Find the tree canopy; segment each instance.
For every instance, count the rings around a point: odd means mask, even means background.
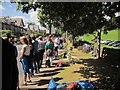
[[[99,48],[99,52],[100,50],[100,44],[101,30],[102,28],[105,32],[108,29],[112,29],[116,28],[120,26],[119,20],[120,16],[116,17],[115,14],[115,13],[119,12],[120,14],[119,2],[38,2],[40,3],[36,2],[18,2],[17,9],[21,9],[24,12],[28,13],[30,9],[38,10],[38,17],[40,24],[41,24],[45,27],[49,27],[49,29],[51,29],[51,25],[54,25],[54,27],[59,28],[60,28],[65,31],[67,31],[74,36],[86,34],[84,33],[92,33],[95,31],[100,30],[99,34],[98,32],[99,40],[99,44],[98,42]],[[99,53],[99,58],[100,56],[100,51]]]
[[[55,27],[60,28],[61,28],[65,31],[67,31],[72,34],[77,35],[82,35],[85,33],[91,33],[103,27],[103,26],[108,28],[107,29],[115,28],[119,26],[118,17],[116,19],[115,14],[115,13],[120,11],[119,6],[119,2],[38,2],[34,3],[30,2],[18,2],[17,9],[21,9],[23,12],[28,13],[29,13],[29,10],[34,9],[34,10],[38,10],[38,17],[40,24],[41,24],[45,27],[50,26],[52,23]],[[105,16],[109,17],[109,20],[106,19]]]

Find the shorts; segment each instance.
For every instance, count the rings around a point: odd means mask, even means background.
[[[24,74],[29,73],[31,73],[29,71],[29,67],[28,63],[27,58],[26,56],[23,56],[21,61]]]

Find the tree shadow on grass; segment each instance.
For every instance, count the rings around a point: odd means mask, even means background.
[[[81,59],[84,61],[78,64],[83,64],[84,66],[85,67],[81,67],[78,71],[74,71],[73,73],[79,73],[83,75],[80,75],[87,79],[92,78],[98,78],[97,80],[93,81],[93,83],[95,87],[95,88],[100,89],[105,89],[109,90],[108,89],[112,90],[114,89],[119,90],[120,88],[120,62],[119,60],[113,61],[115,60],[108,60],[100,59],[102,60],[88,59]]]

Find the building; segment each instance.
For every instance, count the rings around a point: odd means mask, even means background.
[[[51,34],[55,34],[56,32],[56,30],[54,26],[52,24],[51,30]],[[46,34],[50,34],[50,30],[48,29],[46,29]],[[47,26],[47,28],[48,28],[48,27]]]
[[[39,26],[34,24],[25,24],[27,25],[23,28],[27,29],[27,33],[29,34],[33,32],[40,32]]]
[[[25,26],[22,18],[12,18],[8,16],[0,16],[0,30],[12,30],[14,35],[26,34],[24,33],[26,33],[26,29],[22,28]]]

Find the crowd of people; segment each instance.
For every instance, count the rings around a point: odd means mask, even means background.
[[[63,43],[65,42],[65,38],[61,37],[60,37],[57,35],[50,35],[46,37],[41,36],[37,37],[34,37],[36,36],[32,34],[28,37],[25,36],[21,36],[19,39],[21,45],[22,43],[22,47],[20,53],[19,60],[22,66],[24,74],[24,80],[23,84],[26,85],[27,85],[28,82],[32,82],[31,79],[31,77],[33,77],[35,73],[40,73],[40,68],[42,68],[43,60],[44,55],[45,57],[45,63],[46,61],[45,66],[48,67],[49,67],[53,65],[53,61],[54,59],[58,59],[58,49],[63,47]],[[2,39],[6,41],[13,46],[14,50],[13,49],[14,53],[15,57],[14,57],[16,61],[15,62],[17,61],[18,53],[18,51],[15,44],[13,44],[17,42],[13,42],[10,38],[10,37]],[[17,83],[16,87],[19,87],[18,69],[16,66],[16,73],[17,71],[16,75],[17,79],[16,81]],[[17,66],[17,63],[16,64]]]
[[[26,37],[24,36],[20,37],[20,41],[22,45],[21,54],[20,52],[20,57],[19,59],[22,64],[23,69],[24,73],[24,84],[27,85],[27,81],[28,82],[32,82],[31,81],[30,77],[34,76],[34,73],[38,73],[40,72],[40,68],[42,68],[43,61],[43,57],[45,53],[46,67],[49,67],[53,65],[53,59],[58,59],[58,48],[61,48],[63,45],[63,41],[64,43],[63,39],[60,38],[56,35],[49,35],[47,38],[40,36],[36,38],[34,35],[30,35],[30,37]],[[27,80],[28,77],[28,81]]]

